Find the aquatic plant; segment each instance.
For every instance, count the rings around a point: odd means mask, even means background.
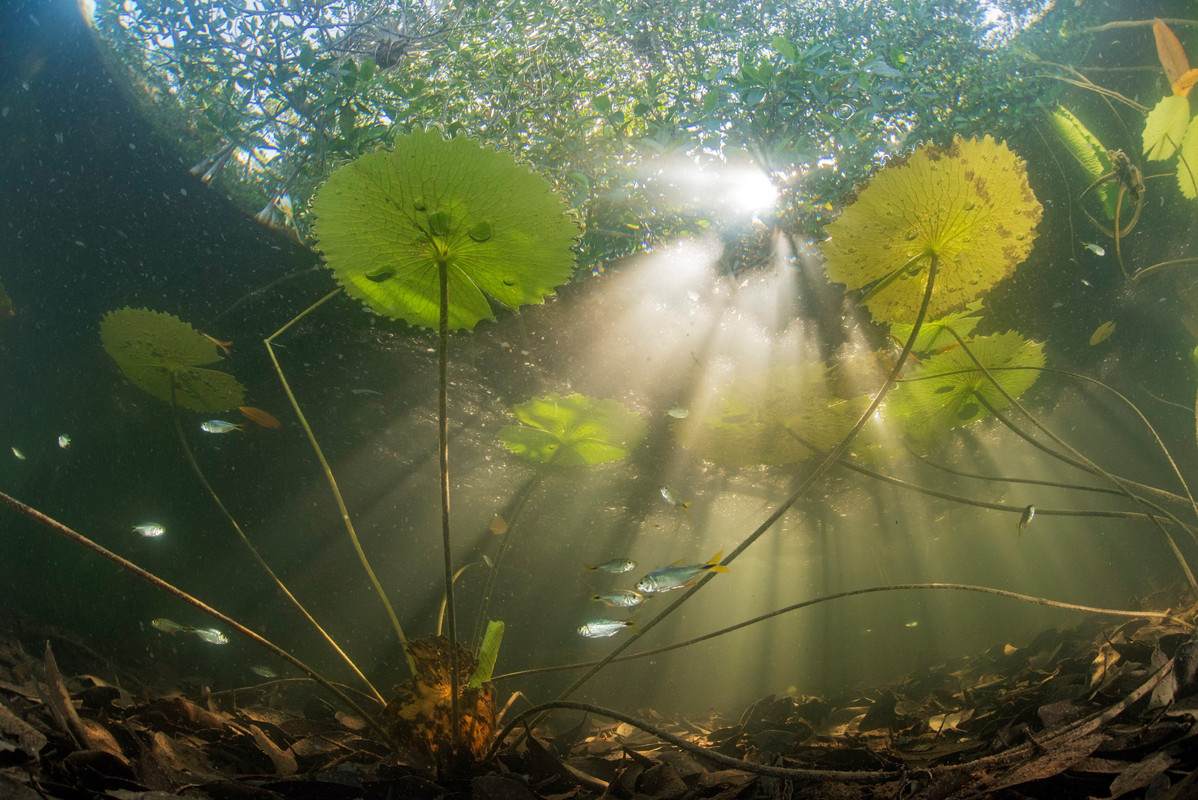
[[[1028,186],[1024,162],[991,137],[966,140],[958,136],[947,149],[928,144],[909,157],[879,172],[828,228],[829,239],[823,247],[828,277],[852,290],[869,287],[862,301],[876,321],[911,322],[917,315],[924,277],[935,260],[940,272],[926,312],[934,318],[955,310],[984,293],[1013,271],[1030,251],[1042,210]]]
[[[1113,169],[1108,150],[1092,132],[1068,109],[1058,105],[1048,116],[1049,129],[1064,146],[1067,152],[1086,178],[1088,184],[1097,195],[1102,208],[1108,220],[1115,220],[1120,188],[1116,184],[1103,181],[1103,177],[1112,173]],[[1083,210],[1097,226],[1102,227],[1082,204]]]
[[[641,416],[615,400],[595,398],[575,393],[568,396],[552,394],[515,405],[511,412],[521,424],[504,426],[498,433],[499,440],[510,451],[532,462],[563,467],[594,465],[622,459],[645,437],[646,426]]]
[[[1001,382],[1001,389],[991,384],[990,380],[974,366],[972,358],[960,347],[955,347],[925,360],[914,368],[891,394],[886,412],[887,418],[897,422],[915,444],[927,445],[951,429],[967,425],[989,416],[992,409],[1002,409],[1008,405],[1007,396],[1018,397],[1034,383],[1045,360],[1040,343],[1028,341],[1016,333],[1009,332],[967,340],[974,356]]]
[[[107,313],[100,323],[101,344],[129,380],[145,392],[163,401],[201,412],[218,412],[244,405],[245,388],[231,375],[206,366],[221,360],[216,343],[173,315],[149,310],[125,308]]]

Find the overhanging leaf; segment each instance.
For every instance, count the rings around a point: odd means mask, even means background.
[[[499,433],[499,439],[507,449],[532,461],[563,466],[593,465],[622,459],[645,437],[646,425],[640,416],[615,400],[593,398],[579,394],[567,396],[553,394],[516,405],[512,411],[522,424],[504,426]]]
[[[1106,149],[1093,133],[1088,130],[1074,114],[1062,106],[1058,106],[1049,117],[1050,128],[1085,174],[1088,183],[1092,183],[1112,171],[1112,165]],[[1117,203],[1118,187],[1116,183],[1108,181],[1095,188],[1108,219],[1114,220]]]
[[[1190,122],[1189,100],[1186,96],[1171,95],[1162,99],[1148,114],[1143,134],[1143,152],[1149,160],[1166,160],[1174,154],[1181,143]]]
[[[1169,27],[1160,18],[1153,18],[1153,29],[1158,57],[1169,82],[1173,83],[1190,69],[1185,51],[1177,37]]]
[[[221,360],[215,343],[172,315],[153,311],[126,307],[109,313],[100,321],[101,344],[130,381],[149,394],[165,401],[170,402],[172,379],[175,384],[176,401],[179,406],[202,412],[215,412],[237,407],[244,403],[244,388],[232,375],[203,366]]]
[[[912,322],[917,314],[932,259],[939,259],[939,272],[927,314],[935,319],[975,299],[1013,271],[1030,251],[1042,210],[1028,186],[1024,163],[1003,144],[988,136],[981,140],[956,138],[948,150],[929,145],[918,150],[904,162],[884,167],[828,228],[830,238],[823,247],[829,277],[853,290],[872,285],[863,301],[876,321]]]
[[[1186,198],[1193,199],[1198,196],[1198,116],[1190,124],[1181,143],[1177,165],[1177,178],[1180,190]]]
[[[345,292],[369,305],[377,313],[415,325],[437,328],[439,317],[439,263],[448,268],[449,328],[469,329],[494,315],[488,298],[510,308],[539,302],[572,275],[572,249],[579,231],[548,183],[506,154],[461,137],[446,140],[436,131],[418,131],[397,137],[394,152],[368,154],[334,172],[313,199],[319,245]]]
[[[950,429],[970,424],[988,415],[987,405],[999,411],[1008,405],[1006,398],[976,366],[964,348],[956,347],[924,361],[888,395],[886,417],[898,423],[914,442],[920,445],[928,444]],[[1042,344],[1026,340],[1017,333],[1007,332],[966,341],[969,349],[1011,396],[1018,397],[1034,383],[1044,362]]]

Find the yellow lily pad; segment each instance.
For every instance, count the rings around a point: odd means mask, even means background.
[[[1162,99],[1148,114],[1143,135],[1143,152],[1149,160],[1166,160],[1172,156],[1180,145],[1191,120],[1188,97],[1178,95],[1171,95]]]

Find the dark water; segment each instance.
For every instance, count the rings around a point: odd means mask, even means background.
[[[260,341],[334,285],[324,273],[309,273],[234,307],[250,290],[316,264],[314,254],[258,224],[198,182],[134,112],[105,74],[84,26],[69,2],[5,4],[0,71],[0,275],[17,311],[0,338],[0,488],[193,593],[341,678],[339,667],[255,567],[182,458],[167,407],[125,382],[98,344],[99,317],[125,305],[168,311],[235,345],[223,366],[249,387],[249,402],[285,419],[286,429],[215,437],[198,431],[199,415],[186,415],[187,435],[208,478],[266,557],[382,688],[403,677],[399,647],[344,535],[335,505]],[[487,524],[530,490],[491,610],[508,625],[498,672],[597,659],[609,645],[576,636],[577,625],[597,612],[589,595],[623,585],[620,578],[585,573],[581,565],[630,554],[646,569],[731,549],[785,499],[803,471],[715,469],[673,444],[663,411],[691,396],[712,364],[812,349],[813,321],[795,318],[792,275],[753,277],[741,287],[649,260],[561,289],[556,299],[452,340],[451,392],[454,526],[461,565],[499,548]],[[648,647],[673,642],[822,594],[890,583],[932,581],[972,583],[1117,609],[1178,583],[1182,576],[1158,532],[1145,522],[1043,515],[1020,537],[1010,515],[932,500],[835,470],[769,534],[644,642]],[[441,598],[433,338],[376,319],[340,297],[281,339],[280,358],[334,468],[366,548],[410,635],[430,634]],[[894,675],[1001,641],[1025,642],[1047,625],[1075,623],[1079,615],[981,596],[912,592],[851,599],[791,614],[702,645],[611,668],[588,687],[589,697],[611,705],[726,711],[768,692],[827,692]],[[1187,477],[1195,473],[1193,413],[1148,395],[1193,407],[1194,281],[1183,269],[1128,288],[1112,261],[1080,246],[1097,238],[1070,206],[1060,168],[1035,130],[1011,140],[1046,211],[1033,256],[987,298],[993,330],[1013,329],[1046,343],[1050,366],[1105,379],[1146,410]],[[0,604],[75,634],[113,658],[152,669],[151,657],[224,686],[256,680],[248,668],[270,658],[242,641],[218,648],[150,629],[157,616],[205,626],[195,612],[9,512],[0,515]],[[550,390],[616,398],[644,415],[649,443],[615,466],[540,477],[494,441],[509,406]],[[1145,483],[1178,488],[1144,430],[1112,396],[1066,378],[1043,378],[1025,399],[1047,424],[1096,461]],[[990,422],[970,428],[934,457],[967,472],[1086,482]],[[886,470],[925,486],[1019,506],[1127,508],[1110,498],[973,481],[900,460]],[[1179,205],[1155,191],[1124,250],[1140,265],[1192,256],[1197,204]],[[1081,91],[1063,101],[1103,138],[1137,149],[1100,99]],[[461,626],[472,629],[486,571],[478,566],[458,584]],[[546,699],[566,684],[569,672],[502,683]],[[812,315],[841,316],[841,299],[826,289],[801,303]],[[1116,74],[1108,85],[1149,102],[1148,81]],[[1143,61],[1131,45],[1114,44],[1097,57],[1115,65]],[[689,517],[672,510],[657,493],[667,483],[693,503]],[[169,531],[159,540],[139,539],[129,527],[151,518]],[[1109,319],[1119,332],[1102,346],[1089,346],[1090,332]],[[797,270],[808,286],[827,286],[813,264]],[[682,251],[678,264],[701,263],[704,253]],[[1179,541],[1193,561],[1193,539]]]

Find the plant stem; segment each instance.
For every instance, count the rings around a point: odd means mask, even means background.
[[[451,763],[456,762],[460,739],[459,722],[459,702],[458,643],[453,581],[454,571],[450,531],[450,507],[448,441],[448,348],[449,332],[448,261],[443,258],[437,260],[440,296],[438,366],[438,443],[443,556],[448,635],[450,642],[450,705]]]
[[[1150,519],[1165,538],[1193,590],[1198,594],[1198,582],[1172,536],[1153,512],[1148,501],[1133,493],[1127,481],[1108,472],[1078,451],[1045,426],[1015,397],[1006,390],[972,352],[963,339],[951,326],[946,328],[977,367],[1010,404],[1023,414],[1033,425],[1066,451],[1085,469],[1108,480],[1127,497],[1147,510]],[[989,412],[1002,419],[997,410],[978,393],[974,391],[974,396]],[[1184,525],[1172,514],[1157,507],[1158,511],[1184,529]],[[1014,429],[1014,425],[1008,421],[1007,426]]]
[[[173,420],[178,437],[187,460],[200,482],[234,529],[237,535],[259,565],[283,593],[346,663],[355,674],[365,685],[380,704],[385,705],[386,701],[369,680],[331,636],[307,610],[272,569],[249,539],[239,524],[221,500],[204,475],[187,440],[179,419],[175,395],[175,377],[172,372],[171,403]]]
[[[939,264],[938,256],[931,255],[925,291],[912,330],[893,368],[871,403],[852,428],[813,471],[804,479],[798,489],[785,501],[744,540],[721,561],[721,565],[726,566],[742,553],[767,531],[796,503],[806,494],[848,448],[856,436],[871,419],[891,387],[895,384],[921,328],[932,296]],[[665,609],[625,640],[559,695],[559,700],[565,700],[618,655],[628,648],[703,587],[715,574],[709,572]]]
[[[389,735],[374,717],[346,694],[296,657],[240,623],[171,584],[105,548],[81,534],[0,491],[0,503],[57,534],[98,554],[123,569],[212,617],[222,624],[269,650],[275,655],[291,664],[330,692],[358,714],[379,733],[389,740]]]
[[[338,289],[325,295],[263,341],[290,403],[313,449],[335,498],[345,529],[374,589],[385,607],[398,638],[411,674],[415,675],[415,665],[406,647],[407,640],[397,616],[367,558],[358,538],[347,508],[329,464],[305,416],[299,406],[273,349],[272,342],[308,314],[342,291]]]
[[[1067,603],[990,587],[951,583],[910,583],[878,586],[835,593],[792,604],[724,628],[680,642],[613,659],[620,662],[659,655],[716,638],[790,612],[841,599],[883,592],[941,590],[983,593],[1048,607],[1094,614],[1134,618],[1148,618],[1179,624],[1191,630],[1195,627],[1192,623],[1164,612],[1112,609]],[[510,678],[585,668],[597,661],[551,667],[535,668],[493,676],[492,682]]]

